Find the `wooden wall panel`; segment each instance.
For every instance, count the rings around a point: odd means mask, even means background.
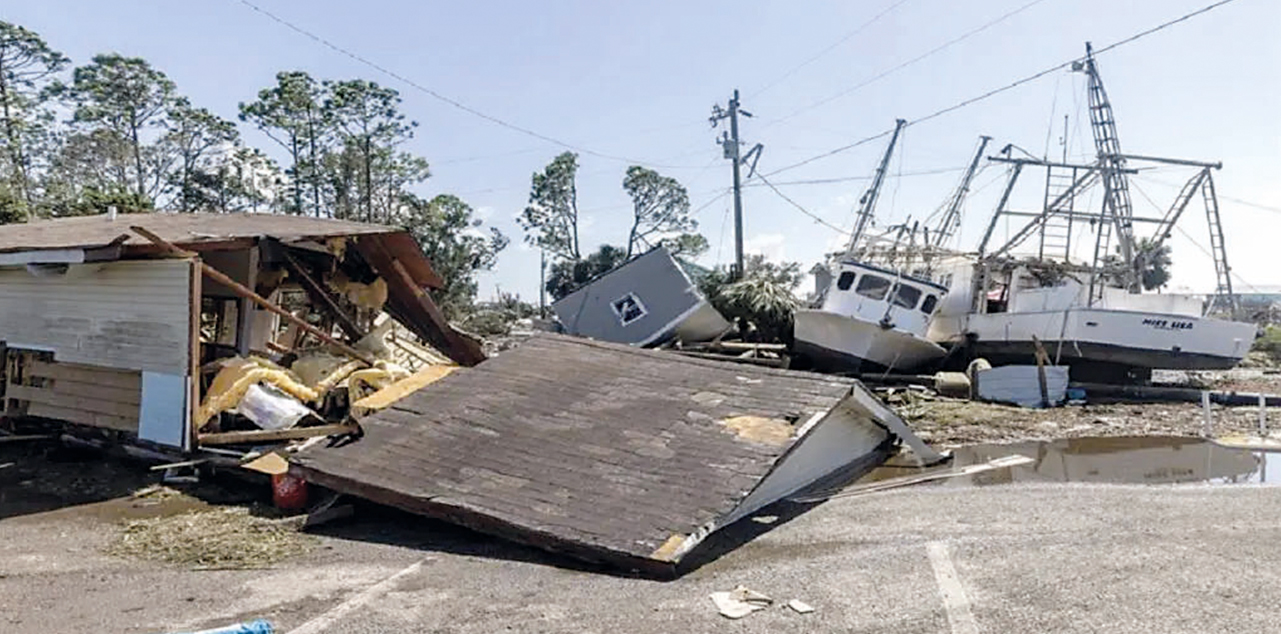
[[[189,373],[191,264],[184,260],[146,260],[70,266],[66,275],[34,276],[24,268],[0,268],[0,340],[7,341],[10,347],[52,351],[57,362],[87,364],[102,367],[183,375]]]

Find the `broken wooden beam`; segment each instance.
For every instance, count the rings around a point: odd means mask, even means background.
[[[358,341],[365,336],[352,317],[342,310],[337,301],[307,270],[305,266],[285,250],[280,252],[287,267],[306,292],[313,303],[318,304],[326,309],[335,319],[340,327],[351,340]]]
[[[290,312],[263,297],[203,261],[199,263],[205,276],[209,277],[222,284],[239,296],[254,302],[264,309],[276,314],[296,325],[301,329],[315,336],[323,342],[333,346],[352,358],[371,365],[375,365],[375,360],[371,355],[358,351],[308,323]],[[135,226],[131,229],[164,249],[169,253],[182,257],[197,257],[197,254],[179,248],[143,227]]]
[[[350,434],[359,432],[359,425],[344,423],[292,428],[277,430],[255,430],[220,432],[200,434],[196,437],[200,445],[225,445],[232,444],[265,443],[325,436]]]

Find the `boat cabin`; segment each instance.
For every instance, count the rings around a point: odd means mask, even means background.
[[[925,337],[930,321],[947,291],[945,287],[929,281],[873,266],[848,260],[839,262],[833,269],[834,276],[821,299],[821,309],[826,312],[845,315]]]

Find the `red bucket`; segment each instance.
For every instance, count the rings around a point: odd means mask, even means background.
[[[308,489],[306,481],[299,477],[288,473],[272,475],[272,495],[273,503],[278,509],[287,510],[302,510],[307,506],[308,494]]]

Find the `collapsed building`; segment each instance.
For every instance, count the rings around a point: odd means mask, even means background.
[[[426,291],[444,285],[411,235],[393,227],[326,219],[260,214],[179,214],[153,213],[69,218],[6,226],[0,234],[0,389],[5,417],[37,417],[105,431],[124,440],[171,450],[190,451],[198,446],[308,436],[319,432],[281,430],[277,424],[247,425],[240,437],[221,427],[224,411],[236,409],[251,387],[261,382],[278,388],[258,400],[281,403],[279,391],[291,394],[308,413],[328,411],[328,389],[363,369],[373,387],[383,386],[419,366],[449,363],[472,366],[485,358],[477,341],[451,328]]]

